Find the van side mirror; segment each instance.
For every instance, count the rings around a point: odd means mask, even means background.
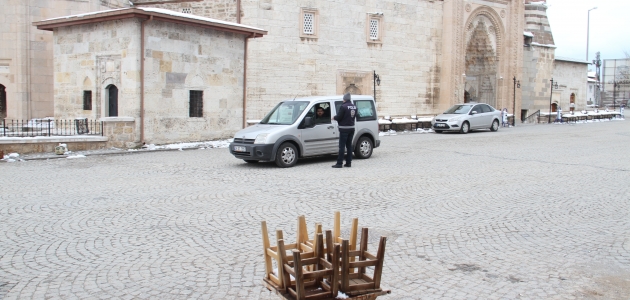
[[[304,125],[306,128],[313,127],[313,122],[312,117],[305,117],[304,124]]]

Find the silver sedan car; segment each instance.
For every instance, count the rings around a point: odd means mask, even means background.
[[[488,129],[492,131],[496,131],[498,130],[501,118],[501,111],[495,109],[490,105],[482,103],[466,103],[454,105],[443,113],[433,118],[431,122],[433,130],[437,133],[441,133],[445,131],[456,131],[464,134],[473,130]]]

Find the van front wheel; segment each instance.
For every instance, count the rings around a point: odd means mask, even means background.
[[[294,166],[297,162],[297,149],[293,144],[289,143],[283,143],[278,149],[275,161],[277,166],[282,168],[286,168]]]
[[[355,151],[355,156],[360,159],[365,159],[369,158],[372,154],[373,150],[373,145],[371,140],[367,137],[363,136],[358,140]]]

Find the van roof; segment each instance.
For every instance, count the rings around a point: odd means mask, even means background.
[[[336,101],[339,100],[343,100],[343,95],[332,95],[330,96],[318,96],[304,97],[284,99],[282,100],[283,102],[288,101],[304,101],[313,102],[327,100],[332,100]],[[373,96],[371,95],[351,95],[351,100],[373,100]]]

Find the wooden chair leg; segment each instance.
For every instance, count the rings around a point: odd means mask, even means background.
[[[278,263],[278,274],[281,281],[280,291],[285,292],[290,287],[291,283],[291,278],[289,274],[285,269],[285,264],[288,264],[288,260],[286,256],[286,251],[284,245],[284,240],[280,238],[277,242],[279,260]]]
[[[335,244],[332,253],[332,265],[333,273],[331,281],[331,286],[332,296],[335,297],[337,296],[339,288],[339,268],[340,250],[340,246],[339,244]]]
[[[368,249],[368,228],[362,228],[362,232],[360,248],[360,253],[359,260],[364,262],[365,258],[366,260],[365,253]],[[363,274],[365,274],[366,270],[366,268],[365,267],[361,267],[360,269],[359,267],[358,273]]]
[[[352,221],[349,244],[350,250],[351,251],[357,250],[356,249],[357,243],[358,223],[358,218],[353,218]],[[350,271],[350,273],[355,273],[355,269],[353,267]],[[355,258],[351,256],[350,261],[350,262],[354,262]]]
[[[296,288],[297,300],[305,300],[305,289],[303,275],[303,264],[302,266],[300,251],[298,250],[293,250],[294,266],[293,268],[295,273],[295,283]]]
[[[267,254],[267,249],[270,248],[270,243],[269,241],[267,228],[266,221],[261,222],[263,249],[265,264],[265,277],[266,279],[270,279],[269,274],[273,272],[272,265],[271,257]]]
[[[279,279],[282,283],[282,287],[286,290],[287,287],[290,286],[290,277],[285,277],[285,272],[283,272],[283,265],[289,261],[286,259],[286,250],[283,243],[283,250],[281,251],[279,247],[279,241],[284,239],[283,235],[283,231],[277,228],[276,233],[276,243],[278,246],[278,256],[279,258],[277,262],[278,271],[278,275],[277,275]],[[287,262],[283,262],[283,256],[285,260],[287,260]],[[288,278],[288,281],[285,281],[285,278]],[[280,253],[282,253],[282,257],[281,258]]]
[[[349,242],[348,240],[344,240],[342,241],[341,250],[341,265],[342,263],[341,270],[341,290],[346,291],[348,290],[349,284]]]
[[[377,257],[378,263],[375,267],[374,278],[373,276],[374,285],[375,289],[376,289],[380,288],[380,284],[382,272],[386,242],[387,238],[382,236],[380,239],[378,250],[376,257]]]

